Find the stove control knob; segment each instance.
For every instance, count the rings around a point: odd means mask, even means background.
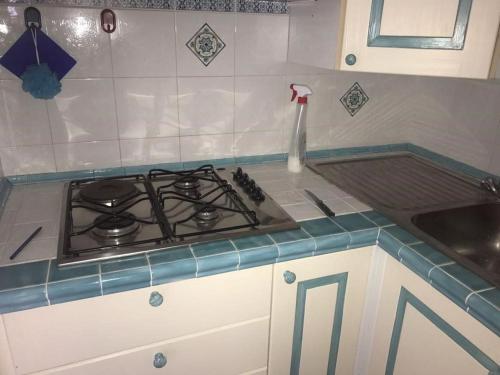
[[[242,167],[238,167],[236,171],[233,175],[233,180],[239,181],[240,180],[241,180],[243,173],[242,169],[240,168]]]
[[[251,198],[256,201],[263,201],[265,200],[265,196],[261,188],[257,186],[251,194]]]
[[[245,188],[245,191],[250,194],[253,194],[257,187],[255,182],[252,178],[248,183]]]
[[[240,182],[241,187],[242,186],[247,186],[249,183],[250,178],[249,177],[247,173],[243,173],[242,177],[239,182]]]

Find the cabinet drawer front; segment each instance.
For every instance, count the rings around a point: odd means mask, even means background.
[[[194,279],[91,299],[83,300],[4,315],[4,321],[11,348],[13,359],[19,373],[27,373],[52,368],[93,358],[222,326],[262,317],[269,316],[270,306],[272,266],[266,266],[247,270]],[[163,303],[155,308],[148,303],[152,291],[158,291],[163,296]]]
[[[69,367],[50,370],[39,374],[76,375],[156,375],[160,374],[177,375],[199,374],[208,375],[234,375],[248,372],[267,366],[268,337],[269,319],[264,318],[259,320],[237,326],[233,326],[198,336],[159,344],[110,356]],[[165,367],[157,368],[153,367],[153,359],[157,353],[162,353],[166,359]]]

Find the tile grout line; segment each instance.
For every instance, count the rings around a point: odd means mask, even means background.
[[[154,286],[153,285],[153,276],[151,263],[149,258],[149,254],[147,253],[145,253],[146,260],[148,264],[149,271],[150,277],[150,287]]]
[[[102,270],[101,263],[98,264],[99,278],[100,288],[101,296],[103,296],[104,295],[103,290],[102,274]]]
[[[48,294],[48,285],[50,273],[52,259],[50,259],[48,265],[46,278],[45,283],[45,296],[47,300],[49,307],[51,304]]]
[[[195,278],[198,278],[199,268],[198,260],[194,252],[194,250],[190,244],[189,247],[189,248],[194,259],[196,264],[196,269]]]

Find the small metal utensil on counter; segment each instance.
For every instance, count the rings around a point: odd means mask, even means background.
[[[40,226],[24,241],[10,257],[9,259],[12,260],[21,252],[42,229],[44,227]]]
[[[304,189],[308,196],[313,200],[316,205],[326,216],[330,217],[334,217],[335,213],[321,200],[313,193],[310,191],[306,189]]]

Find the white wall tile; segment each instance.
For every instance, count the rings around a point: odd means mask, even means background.
[[[273,15],[239,14],[236,15],[236,48],[235,52],[236,72],[237,75],[272,74],[278,74],[283,72],[283,68],[282,64],[286,62],[287,57],[288,29],[289,17],[286,15]]]
[[[168,138],[133,139],[121,140],[120,143],[122,163],[124,166],[141,165],[175,162],[180,161],[180,150],[179,137],[170,137]]]
[[[63,80],[62,92],[52,100],[48,101],[49,116],[53,139],[54,143],[62,143],[117,139],[118,134],[116,120],[116,115],[112,79],[88,79],[84,80]]]
[[[117,21],[117,30],[111,34],[111,43],[114,75],[120,77],[163,77],[176,75],[175,48],[175,21],[173,12],[159,11],[116,10]]]
[[[97,141],[95,142],[67,143],[68,144],[55,144],[54,149],[57,168],[57,171],[83,170],[100,168],[117,167],[121,166],[119,145],[118,141]]]
[[[0,157],[5,175],[18,175],[36,173],[55,172],[56,168],[54,160],[54,155],[52,147],[49,145],[36,145],[32,146],[24,146],[8,148],[0,148]]]
[[[43,21],[44,29],[49,36],[77,61],[76,65],[72,69],[66,77],[71,78],[108,77],[112,75],[110,44],[110,40],[109,35],[102,30],[100,22],[100,14],[101,10],[95,9],[61,8],[47,8],[43,10]]]
[[[31,95],[22,91],[20,80],[0,81],[0,147],[21,146],[25,145],[48,144],[52,144],[46,105],[44,100],[34,99]]]
[[[236,133],[234,135],[234,148],[235,156],[242,156],[261,155],[283,153],[282,142],[283,131],[279,130],[278,131],[258,132]]]
[[[181,136],[185,135],[206,134],[216,134],[233,132],[234,122],[234,77],[199,77],[194,78],[178,78],[180,132]]]
[[[288,105],[289,100],[287,96],[290,90],[285,79],[281,76],[255,77],[235,77],[235,132],[259,131],[283,129],[285,119],[285,106]]]
[[[221,134],[219,135],[185,136],[180,138],[181,146],[181,161],[187,161],[203,160],[212,159],[229,158],[233,157],[233,134]]]
[[[178,136],[179,132],[177,98],[177,82],[175,78],[115,78],[115,92],[117,111],[119,133],[121,139],[130,138],[150,138],[155,137]]]
[[[0,56],[2,56],[15,42],[25,30],[24,19],[24,12],[25,6],[11,5],[6,6],[1,4],[0,9]],[[0,79],[17,79],[17,77],[5,68],[0,65]]]
[[[228,13],[202,12],[176,12],[177,42],[177,63],[179,76],[226,76],[234,74],[234,58],[235,18],[234,14]],[[206,22],[219,37],[224,42],[225,46],[215,58],[206,67],[186,45],[187,43]]]

